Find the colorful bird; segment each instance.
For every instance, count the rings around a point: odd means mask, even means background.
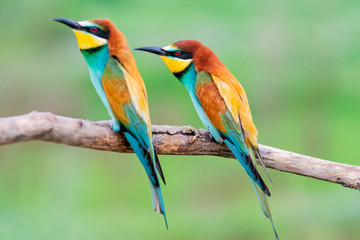
[[[150,52],[161,56],[161,57],[169,69],[179,80],[185,87],[189,93],[194,106],[202,122],[208,129],[216,141],[225,143],[233,153],[247,173],[252,184],[259,199],[262,210],[265,215],[271,222],[276,238],[279,239],[272,219],[271,211],[265,195],[271,196],[269,190],[260,175],[255,166],[255,156],[257,156],[266,170],[258,148],[257,138],[258,132],[253,122],[246,94],[241,85],[214,53],[200,42],[195,40],[182,40],[174,43],[163,48],[157,47],[145,47],[134,49]]]
[[[64,24],[72,28],[77,39],[78,45],[88,65],[92,82],[98,94],[109,113],[112,118],[112,129],[116,132],[122,131],[145,169],[150,183],[151,193],[154,210],[164,215],[165,223],[167,228],[167,223],[163,199],[158,174],[159,173],[165,185],[164,176],[156,153],[154,149],[153,142],[147,96],[145,86],[129,47],[123,34],[117,30],[115,26],[110,20],[104,19],[97,19],[77,22],[72,20],[60,18],[54,18],[53,20]]]

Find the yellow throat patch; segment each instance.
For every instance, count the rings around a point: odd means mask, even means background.
[[[93,35],[92,34],[77,30],[73,30],[77,39],[79,48],[82,50],[99,47],[107,43],[107,40]]]
[[[182,59],[170,58],[165,56],[161,56],[161,57],[169,69],[172,73],[178,73],[184,70],[192,61],[192,59]]]

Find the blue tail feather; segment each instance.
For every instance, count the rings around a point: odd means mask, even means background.
[[[125,136],[129,142],[137,156],[139,158],[147,173],[149,180],[150,187],[152,200],[154,211],[160,211],[161,214],[163,214],[165,221],[166,227],[168,230],[168,226],[165,211],[164,203],[161,189],[159,180],[157,176],[157,172],[154,167],[154,165],[151,158],[154,154],[150,154],[149,152],[145,152],[138,141],[137,140],[132,134],[128,132],[124,132]]]
[[[240,163],[243,167],[247,173],[266,194],[270,196],[270,193],[266,185],[261,177],[259,173],[256,169],[251,159],[247,159],[249,156],[246,155],[239,150],[233,143],[226,139],[224,139],[225,144],[227,145],[236,158]]]
[[[273,221],[271,212],[270,207],[267,200],[267,195],[271,195],[270,194],[265,184],[259,175],[256,178],[255,173],[257,173],[258,175],[258,171],[254,172],[251,168],[251,166],[247,165],[246,162],[247,162],[245,158],[250,157],[243,154],[237,149],[235,145],[232,144],[229,140],[225,139],[224,141],[244,168],[247,173],[251,183],[254,189],[259,200],[262,211],[266,217],[270,220],[276,239],[279,240],[279,238]],[[249,159],[247,160],[253,162],[251,161],[253,160]],[[257,181],[254,180],[257,179]]]
[[[147,173],[150,179],[155,185],[159,185],[159,183],[156,172],[155,171],[153,163],[151,162],[150,155],[149,153],[144,151],[140,144],[134,136],[129,132],[124,132],[124,134],[134,151],[141,162]]]
[[[254,189],[259,200],[262,211],[266,217],[270,220],[276,239],[279,240],[279,238],[273,221],[272,216],[272,215],[269,204],[268,205],[267,197],[261,189],[259,189],[259,188],[253,180],[249,177],[251,183]]]
[[[150,189],[151,191],[152,202],[154,211],[159,211],[164,217],[165,224],[168,231],[168,225],[165,210],[163,198],[161,188],[160,186],[155,186],[149,178]]]

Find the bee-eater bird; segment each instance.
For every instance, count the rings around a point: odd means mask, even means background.
[[[97,19],[77,22],[69,19],[59,18],[52,19],[66,25],[73,29],[80,49],[88,65],[92,82],[96,90],[107,110],[112,118],[112,129],[116,132],[122,131],[145,169],[150,183],[151,192],[153,207],[156,212],[160,211],[164,216],[166,227],[167,223],[163,199],[158,174],[159,173],[165,185],[164,176],[156,153],[153,144],[150,119],[146,89],[141,76],[137,68],[135,60],[123,34],[119,31],[111,21],[106,19]]]
[[[250,110],[246,94],[241,85],[228,69],[211,50],[200,42],[195,40],[182,40],[174,43],[163,48],[157,47],[145,47],[134,49],[150,52],[161,56],[161,57],[169,69],[179,80],[185,87],[189,93],[194,106],[202,122],[209,130],[214,139],[219,142],[224,142],[229,148],[246,171],[259,199],[262,210],[266,217],[270,220],[277,239],[278,237],[273,221],[269,205],[267,201],[266,195],[270,196],[270,192],[260,175],[255,166],[255,157],[257,155],[266,170],[258,149],[257,137],[258,133],[252,119]]]

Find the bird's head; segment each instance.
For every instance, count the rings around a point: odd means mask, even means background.
[[[195,68],[197,64],[201,63],[202,56],[204,53],[203,49],[209,49],[198,41],[194,40],[181,40],[162,48],[160,47],[144,47],[134,49],[138,50],[150,52],[159,55],[163,60],[171,72],[175,74],[175,75],[180,73],[187,69],[187,68],[191,63],[195,63]]]
[[[96,19],[77,22],[73,20],[61,18],[54,18],[53,20],[64,24],[72,28],[77,38],[78,45],[90,68],[94,68],[102,70],[108,60],[109,56],[113,56],[129,69],[133,71],[137,71],[134,59],[124,36],[109,19]]]
[[[85,21],[81,21],[77,22],[73,20],[69,19],[59,18],[53,18],[53,20],[64,24],[72,28],[76,36],[78,44],[80,50],[84,50],[95,49],[108,44],[109,37],[111,28],[114,25],[108,20],[103,20],[97,19]]]

